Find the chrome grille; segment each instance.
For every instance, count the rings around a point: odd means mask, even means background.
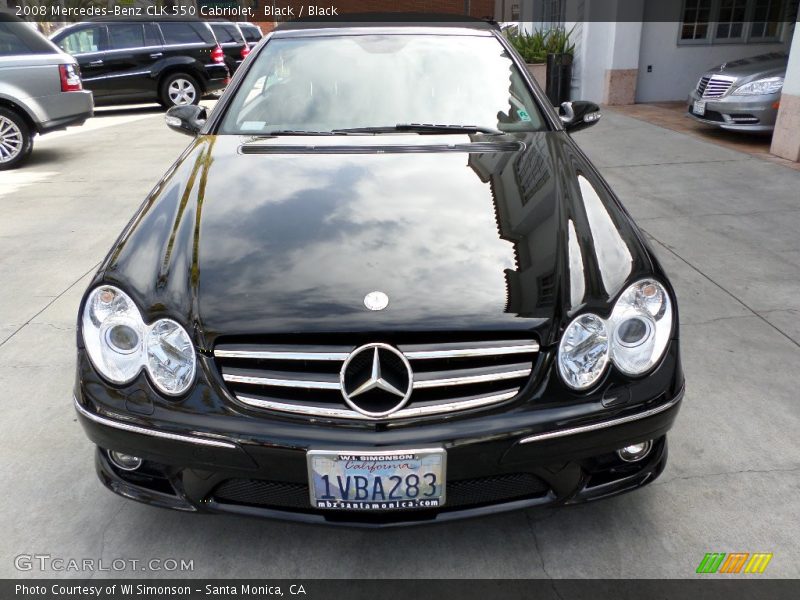
[[[700,80],[698,84],[697,91],[698,95],[704,98],[716,98],[724,96],[735,82],[736,78],[722,75],[705,75]]]
[[[343,364],[357,345],[265,344],[243,344],[221,343],[214,350],[215,362],[230,392],[242,403],[256,408],[323,418],[374,420],[370,417],[353,410],[346,404],[341,393],[339,374]],[[513,398],[531,375],[539,349],[537,341],[508,339],[430,343],[401,343],[394,345],[408,360],[413,370],[412,394],[407,405],[384,419],[390,420],[438,414],[484,407]]]

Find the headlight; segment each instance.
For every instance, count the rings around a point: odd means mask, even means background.
[[[82,322],[82,331],[84,343],[91,361],[95,367],[101,374],[114,383],[126,383],[134,379],[142,367],[142,352],[145,327],[139,311],[131,299],[119,289],[109,286],[102,286],[92,291],[86,302]]]
[[[664,287],[654,280],[646,279],[633,284],[625,290],[616,303],[608,323],[608,327],[611,333],[611,358],[615,366],[622,372],[628,375],[641,375],[653,367],[662,356],[668,344],[672,328],[672,309],[670,299]]]
[[[784,81],[784,77],[770,77],[751,82],[741,86],[733,91],[731,95],[755,95],[772,94],[781,91]]]
[[[605,322],[599,317],[593,314],[584,314],[572,321],[565,331],[559,344],[558,361],[559,371],[566,384],[575,389],[581,390],[589,387],[595,383],[604,371],[609,358],[609,345],[608,334]]]
[[[193,345],[186,331],[175,321],[165,319],[156,322],[150,329],[147,339],[147,369],[155,384],[165,393],[175,395],[183,393],[193,382],[195,371],[195,354]]]
[[[100,286],[92,291],[87,298],[82,318],[82,335],[88,355],[93,365],[105,378],[114,383],[123,384],[132,381],[144,367],[156,387],[166,394],[177,395],[186,391],[194,380],[196,361],[194,347],[186,331],[177,322],[167,319],[161,319],[150,325],[145,324],[140,312],[129,296],[114,286]]]
[[[663,286],[655,280],[647,279],[635,283],[627,288],[618,299],[609,318],[605,320],[594,314],[589,313],[578,316],[567,327],[559,344],[558,359],[559,372],[564,382],[573,389],[582,390],[589,388],[599,380],[609,360],[624,374],[632,376],[642,375],[657,364],[668,345],[672,329],[673,316],[670,298]]]

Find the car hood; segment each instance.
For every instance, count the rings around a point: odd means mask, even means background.
[[[788,55],[781,53],[769,53],[727,62],[717,66],[707,72],[709,73],[725,75],[742,79],[754,79],[779,75],[784,75],[787,67],[788,59]]]
[[[553,341],[565,318],[585,306],[607,314],[609,303],[637,274],[652,274],[653,264],[635,226],[571,139],[563,131],[500,136],[466,135],[427,136],[409,135],[253,138],[233,136],[200,136],[191,144],[149,196],[106,259],[97,278],[128,290],[149,320],[170,315],[191,329],[200,348],[211,349],[219,336],[243,337],[296,332],[459,331],[535,332],[545,344]],[[382,290],[390,298],[387,309],[373,312],[363,305],[366,293]]]

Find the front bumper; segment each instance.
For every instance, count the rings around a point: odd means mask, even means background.
[[[775,105],[779,100],[781,94],[775,94],[752,96],[725,96],[721,98],[701,98],[694,90],[688,97],[687,116],[700,123],[732,131],[769,132],[773,131],[777,117],[778,110]],[[706,109],[703,115],[695,114],[693,110],[694,101],[703,100],[706,104]]]
[[[75,400],[78,417],[89,438],[98,446],[97,471],[104,484],[117,494],[151,504],[181,510],[240,514],[309,522],[369,526],[390,526],[442,521],[528,507],[580,503],[635,489],[656,479],[666,462],[666,435],[679,411],[684,386],[675,342],[659,369],[633,387],[628,401],[604,405],[600,398],[572,405],[549,401],[525,410],[504,409],[453,418],[441,418],[402,427],[350,427],[295,421],[262,415],[255,419],[228,409],[219,414],[200,414],[179,405],[168,411],[138,403],[141,394],[123,394],[98,380],[79,353],[79,376]],[[395,450],[435,446],[447,449],[448,503],[438,509],[378,513],[326,511],[313,508],[308,499],[306,453],[309,449]],[[627,464],[616,458],[616,449],[645,440],[655,440],[653,449],[643,461]],[[111,464],[102,448],[144,457],[146,465],[134,472],[121,471]],[[197,392],[206,398],[209,388]]]

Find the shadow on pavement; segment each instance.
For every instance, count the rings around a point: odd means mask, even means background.
[[[52,148],[40,148],[35,144],[31,155],[27,161],[22,165],[22,169],[35,166],[44,165],[51,163],[63,162],[71,153],[70,151],[66,151],[62,148],[58,149]]]
[[[129,105],[104,107],[104,106],[95,107],[94,117],[127,116],[132,116],[140,114],[152,114],[165,112],[164,108],[157,104],[149,104],[147,105],[137,105],[133,106]]]

